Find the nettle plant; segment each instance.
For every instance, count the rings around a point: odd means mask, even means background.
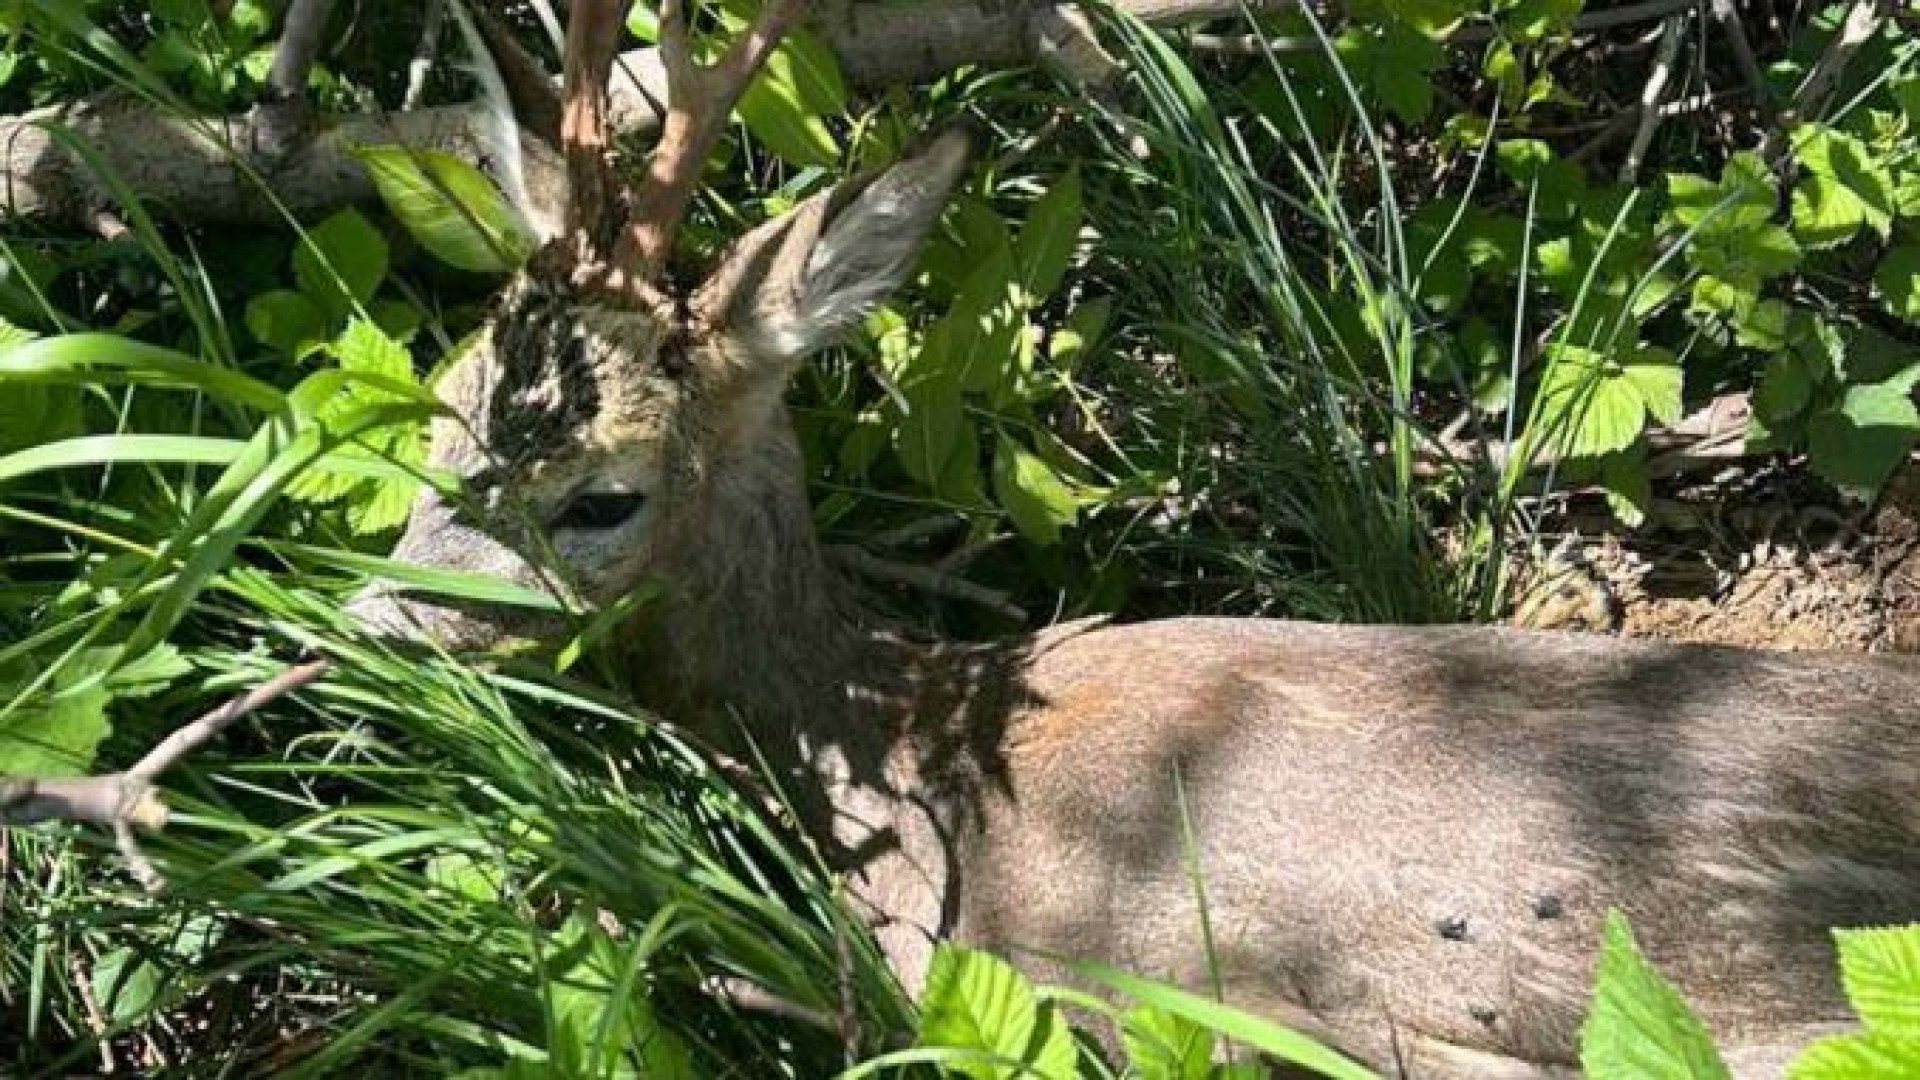
[[[1660,144],[1637,146],[1616,181],[1597,177],[1585,148],[1554,138],[1549,110],[1588,111],[1584,91],[1553,67],[1584,18],[1579,2],[1435,2],[1357,5],[1347,26],[1327,29],[1298,14],[1275,24],[1303,46],[1248,79],[1248,100],[1280,129],[1323,137],[1373,123],[1413,127],[1456,179],[1410,214],[1405,227],[1414,302],[1422,313],[1419,374],[1429,395],[1479,412],[1486,430],[1511,434],[1506,482],[1512,491],[1525,469],[1551,463],[1557,484],[1597,483],[1626,522],[1639,523],[1649,502],[1648,436],[1720,394],[1749,395],[1748,451],[1805,453],[1814,471],[1851,496],[1871,498],[1912,448],[1920,423],[1909,394],[1920,375],[1910,349],[1920,312],[1920,86],[1910,25],[1891,18],[1873,24],[1861,40],[1840,41],[1861,22],[1853,5],[1836,5],[1814,17],[1757,86],[1733,93],[1768,97],[1750,146],[1705,138],[1678,119],[1666,121]],[[1685,21],[1677,8],[1662,32],[1698,44],[1712,61],[1721,27]],[[1493,112],[1457,108],[1443,124],[1432,120],[1444,88]],[[1457,63],[1482,38],[1476,66]],[[1662,145],[1690,146],[1691,154],[1658,154]],[[1368,313],[1348,312],[1345,323],[1362,328]],[[1641,166],[1642,157],[1669,167],[1662,175]]]

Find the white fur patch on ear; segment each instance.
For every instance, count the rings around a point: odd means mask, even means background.
[[[938,220],[967,163],[968,145],[964,135],[951,131],[918,156],[895,165],[870,184],[832,219],[810,252],[797,293],[791,324],[777,328],[783,350],[794,356],[821,347],[848,329],[901,285],[914,266],[923,241]]]

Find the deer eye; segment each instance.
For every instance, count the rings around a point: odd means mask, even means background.
[[[551,521],[551,528],[590,531],[601,531],[615,528],[627,522],[642,509],[646,501],[645,494],[624,492],[591,492],[577,495],[561,508]]]

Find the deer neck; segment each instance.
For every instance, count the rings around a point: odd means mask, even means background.
[[[660,601],[641,617],[632,636],[631,680],[642,702],[696,731],[725,752],[766,754],[783,769],[821,744],[878,744],[892,738],[906,722],[931,651],[900,638],[858,604],[851,589],[827,567],[817,543],[796,441],[783,414],[746,452],[714,465],[703,514],[685,524],[686,536],[664,538],[674,554]]]

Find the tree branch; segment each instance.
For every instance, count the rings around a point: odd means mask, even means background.
[[[178,118],[121,95],[104,97],[0,120],[0,216],[40,218],[52,224],[83,225],[95,208],[112,203],[109,193],[38,126],[52,120],[72,125],[144,197],[165,205],[178,219],[207,223],[276,224],[282,213],[238,164],[256,144],[254,116]],[[1042,0],[931,0],[903,7],[880,2],[825,5],[809,26],[833,50],[850,85],[867,91],[922,80],[965,66],[1018,67],[1046,61],[1071,74],[1110,72],[1069,29],[1082,24],[1081,7]],[[296,141],[275,169],[274,193],[288,212],[306,219],[342,205],[371,202],[377,194],[351,150],[354,145],[392,143],[449,153],[483,165],[497,150],[485,108],[471,103],[389,116],[336,117],[312,139]],[[609,90],[606,121],[613,131],[630,135],[657,132],[668,81],[655,49],[638,49],[618,57]],[[1240,15],[1241,0],[1117,0],[1114,6],[1152,24],[1165,26]],[[1290,9],[1296,0],[1247,0],[1260,12]],[[557,214],[562,192],[534,191]]]
[[[153,787],[159,776],[243,717],[286,694],[297,691],[324,676],[333,667],[329,660],[315,660],[289,668],[270,680],[173,731],[129,769],[115,773],[71,779],[0,779],[0,827],[21,826],[53,821],[95,825],[111,831],[134,877],[150,891],[157,891],[165,882],[137,844],[136,830],[155,831],[165,826],[169,811]]]
[[[308,118],[306,88],[335,0],[292,0],[266,81],[263,97],[249,117],[254,150],[266,161],[278,163],[306,133]]]

